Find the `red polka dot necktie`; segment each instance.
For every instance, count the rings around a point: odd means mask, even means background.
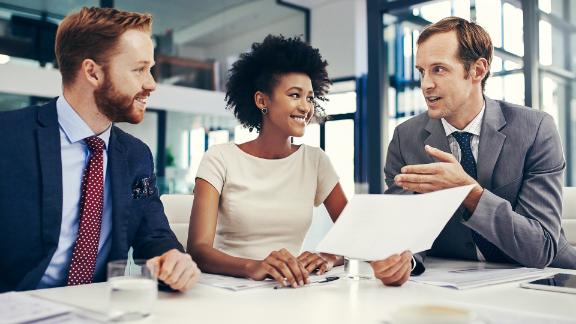
[[[105,148],[105,144],[103,140],[96,136],[92,136],[84,139],[90,151],[90,158],[87,166],[84,171],[82,182],[82,190],[80,202],[80,223],[77,237],[68,274],[67,285],[72,285],[87,284],[92,282],[96,264],[102,219],[104,195],[103,162],[103,152]]]
[[[460,162],[465,172],[475,179],[477,179],[477,166],[471,148],[471,141],[473,134],[466,132],[454,132],[451,134],[458,143],[461,150],[461,157]],[[480,250],[487,261],[498,262],[507,262],[508,260],[506,256],[501,252],[499,248],[475,231],[471,231],[474,242]]]

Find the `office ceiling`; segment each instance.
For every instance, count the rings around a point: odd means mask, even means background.
[[[162,1],[154,0],[115,0],[114,4],[117,8],[130,11],[148,12],[154,15],[154,34],[165,34],[169,29],[173,32],[175,42],[183,45],[202,46],[209,46],[243,33],[289,17],[293,15],[302,15],[301,12],[277,4],[275,0],[166,0]],[[79,10],[82,6],[98,6],[100,0],[0,0],[0,8],[22,8],[39,12],[48,12],[51,16],[62,17],[71,12]]]

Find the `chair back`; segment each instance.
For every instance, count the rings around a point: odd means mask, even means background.
[[[563,205],[562,226],[564,230],[566,236],[571,245],[576,246],[576,187],[563,187]]]
[[[181,194],[163,194],[160,198],[164,206],[164,210],[171,228],[178,240],[186,250],[187,244],[189,221],[193,203],[193,195]]]

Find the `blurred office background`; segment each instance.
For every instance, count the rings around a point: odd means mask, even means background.
[[[326,109],[331,119],[323,125],[310,124],[305,136],[293,141],[322,147],[332,159],[348,197],[354,193],[379,193],[384,189],[383,168],[387,144],[396,125],[426,110],[414,64],[417,37],[426,24],[453,15],[476,21],[488,30],[494,42],[495,55],[486,91],[487,96],[544,110],[554,117],[562,137],[567,163],[565,186],[576,184],[576,113],[575,109],[576,83],[576,0],[446,0],[442,1],[400,0],[169,0],[26,0],[0,1],[0,110],[10,110],[44,102],[60,94],[60,76],[55,67],[53,50],[56,27],[64,16],[84,6],[104,6],[153,14],[156,67],[153,72],[159,85],[151,98],[144,122],[138,125],[121,124],[117,125],[146,142],[154,154],[161,193],[192,193],[196,171],[204,153],[211,145],[231,141],[239,143],[252,139],[257,135],[239,126],[230,112],[224,109],[224,88],[227,71],[241,52],[247,51],[253,42],[260,42],[268,33],[302,37],[318,48],[329,63],[329,73],[333,83]]]

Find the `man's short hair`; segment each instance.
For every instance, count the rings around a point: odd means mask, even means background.
[[[458,43],[458,56],[464,66],[466,72],[468,73],[472,64],[480,58],[486,59],[488,63],[488,72],[481,82],[482,90],[484,91],[486,81],[490,74],[490,67],[493,55],[493,47],[491,39],[488,33],[481,26],[477,24],[458,17],[448,17],[426,27],[419,36],[417,43],[419,45],[424,42],[433,35],[443,33],[454,31],[456,32]]]
[[[84,7],[78,12],[66,16],[59,26],[57,31],[55,45],[55,54],[62,77],[63,84],[68,85],[73,82],[83,60],[90,58],[99,64],[106,65],[117,44],[120,37],[124,32],[134,29],[151,33],[152,18],[150,14],[145,14],[121,11],[110,8]]]

